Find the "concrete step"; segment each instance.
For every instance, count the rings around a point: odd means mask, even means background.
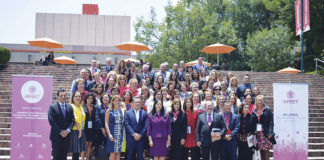
[[[0,140],[10,140],[11,134],[0,134]]]
[[[11,132],[11,128],[0,128],[0,134],[10,134]]]
[[[324,143],[324,137],[309,137],[309,143]]]

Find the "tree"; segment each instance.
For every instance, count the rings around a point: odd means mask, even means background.
[[[276,47],[270,47],[262,46],[266,49],[262,56],[275,58],[273,52],[278,57],[285,57],[289,51],[295,46],[298,39],[295,35],[294,3],[290,0],[189,0],[180,0],[175,7],[170,4],[165,7],[166,16],[162,23],[157,23],[155,16],[154,9],[152,9],[150,20],[146,21],[140,17],[135,25],[136,35],[135,39],[148,45],[153,49],[146,59],[152,61],[155,68],[162,62],[176,63],[182,60],[188,62],[196,59],[201,55],[211,63],[216,62],[216,55],[207,55],[199,51],[206,46],[217,42],[237,48],[238,49],[229,54],[220,55],[220,63],[226,61],[232,70],[250,70],[252,66],[256,69],[264,68],[261,63],[252,64],[250,55],[259,53],[255,51],[257,46],[253,46],[251,41],[258,38],[264,40],[256,34],[271,34],[278,35],[277,30],[281,31],[285,37],[278,39],[272,39],[271,43],[266,41],[269,45],[276,45]],[[311,0],[310,5],[311,31],[305,32],[305,44],[306,52],[304,57],[305,69],[309,70],[313,68],[313,59],[321,56],[321,53],[324,49],[324,16],[324,4],[319,0]],[[301,62],[296,62],[296,55],[291,59],[289,64],[299,67]],[[274,68],[269,68],[261,69],[264,71],[274,71]],[[286,48],[278,53],[276,48]],[[247,46],[250,40],[249,47],[250,51],[247,51]],[[257,64],[261,66],[254,66]]]
[[[11,53],[9,49],[2,47],[0,47],[0,65],[5,65],[9,62],[11,55]]]
[[[295,67],[298,60],[297,56],[293,50],[294,43],[290,41],[287,27],[283,27],[279,26],[280,27],[274,27],[271,29],[264,29],[260,31],[257,31],[250,35],[248,35],[246,50],[248,56],[250,56],[250,60],[247,62],[253,71],[276,71],[283,68],[290,66]]]
[[[321,54],[324,49],[324,9],[324,4],[322,0],[310,0],[309,8],[310,12],[310,16],[311,30],[304,33],[304,42],[305,46],[304,57],[304,66],[305,71],[314,71],[314,63],[313,58],[320,58]],[[295,14],[294,1],[286,0],[262,0],[267,8],[265,9],[272,11],[278,18],[273,22],[279,25],[284,25],[289,27],[289,34],[291,41],[300,40],[300,37],[295,35]],[[300,63],[298,63],[297,67],[300,68]],[[300,46],[300,41],[298,42],[299,46]]]

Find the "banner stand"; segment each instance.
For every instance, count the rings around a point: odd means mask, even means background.
[[[308,110],[308,84],[304,83],[274,83],[273,86],[274,110],[274,130],[276,138],[277,144],[273,146],[274,151],[273,155],[274,159],[284,159],[303,160],[308,159],[308,123],[309,119]]]

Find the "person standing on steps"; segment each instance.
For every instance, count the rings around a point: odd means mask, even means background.
[[[70,133],[72,129],[74,123],[74,119],[73,110],[71,106],[65,102],[66,100],[67,93],[63,89],[59,89],[57,93],[57,97],[58,101],[54,103],[49,106],[48,115],[48,119],[51,127],[50,138],[51,142],[52,140],[52,150],[53,160],[65,160],[67,159],[67,155],[70,139]]]

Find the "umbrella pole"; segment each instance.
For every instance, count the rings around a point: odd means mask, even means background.
[[[45,48],[44,59],[43,61],[47,60],[46,59],[46,50]]]
[[[220,66],[219,61],[219,54],[217,54],[217,65]]]

